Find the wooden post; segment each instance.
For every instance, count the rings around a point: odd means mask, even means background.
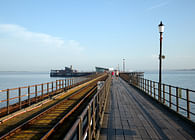
[[[165,84],[163,84],[163,104],[165,104]]]
[[[176,87],[176,111],[179,112],[179,104],[178,91],[178,87]]]
[[[190,108],[189,95],[189,90],[187,88],[186,92],[187,104],[187,118],[190,119]]]
[[[7,114],[11,113],[9,111],[9,89],[7,89]]]
[[[172,99],[171,98],[172,94],[171,87],[169,84],[169,108],[171,108],[172,104]]]
[[[148,95],[149,93],[149,88],[150,90],[149,85],[149,80],[147,80],[148,86]]]
[[[146,93],[146,78],[145,81],[145,90],[144,90]]]
[[[19,102],[19,109],[21,109],[21,88],[19,86],[18,90]]]
[[[30,86],[28,86],[28,104],[30,107],[30,99],[31,101],[30,96]]]

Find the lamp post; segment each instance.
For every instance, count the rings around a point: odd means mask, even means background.
[[[125,72],[125,59],[123,59],[123,72]]]
[[[163,38],[164,26],[162,23],[162,20],[159,25],[157,26],[159,26],[160,40],[160,47],[159,62],[159,97],[158,98],[161,102],[161,84],[162,78],[161,80],[162,72],[162,59],[163,57],[164,59],[164,55],[162,58],[162,43]]]

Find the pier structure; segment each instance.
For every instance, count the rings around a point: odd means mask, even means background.
[[[159,83],[145,79],[144,80],[142,72],[137,72],[129,73],[125,72],[120,74],[120,77],[113,77],[108,73],[103,73],[92,75],[85,80],[78,83],[70,82],[70,84],[65,84],[67,81],[55,82],[48,89],[47,86],[33,86],[34,93],[30,90],[29,95],[36,94],[30,98],[23,99],[21,96],[25,95],[20,88],[15,89],[20,93],[18,97],[10,97],[9,89],[0,91],[7,95],[5,100],[0,101],[5,103],[1,111],[2,111],[0,121],[0,139],[43,139],[90,140],[94,139],[107,140],[113,140],[117,139],[122,140],[149,140],[147,139],[157,140],[172,139],[191,140],[195,139],[195,115],[193,110],[195,103],[191,97],[192,94],[195,94],[195,91],[187,89],[176,87],[170,85],[162,84],[162,93],[158,92]],[[18,99],[16,103],[9,104],[14,98]]]

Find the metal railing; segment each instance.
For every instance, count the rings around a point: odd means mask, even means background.
[[[77,140],[81,140],[86,139],[90,140],[94,138],[97,138],[98,136],[97,132],[100,127],[102,122],[105,109],[110,88],[111,81],[111,77],[109,76],[102,86],[97,92],[84,110],[75,122],[71,128],[66,135],[64,139]]]
[[[55,95],[81,83],[82,82],[79,82],[75,84],[73,79],[71,77],[70,79],[66,79],[58,80],[51,82],[39,84],[28,86],[21,87],[17,88],[6,89],[4,90],[0,90],[0,117],[11,113],[21,109],[27,106],[29,106],[33,104],[43,100],[43,99],[50,98]]]
[[[161,103],[165,105],[179,114],[191,121],[195,122],[195,101],[192,99],[195,99],[195,91],[193,90],[188,89],[170,85],[166,84],[161,84],[161,85],[157,82],[139,77],[133,76],[135,77],[130,77],[127,75],[122,74],[121,76],[124,80],[140,89],[141,90]],[[160,89],[161,87],[161,91]]]

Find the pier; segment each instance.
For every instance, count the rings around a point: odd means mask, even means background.
[[[0,139],[74,139],[83,140],[88,139],[113,140],[117,139],[122,140],[141,139],[182,139],[191,140],[195,139],[195,134],[194,111],[190,108],[194,107],[194,101],[190,99],[190,95],[195,93],[194,91],[164,84],[160,85],[156,82],[148,80],[143,78],[143,73],[134,72],[136,73],[121,73],[119,77],[113,77],[108,73],[102,73],[91,76],[85,80],[75,84],[72,79],[67,80],[60,80],[53,82],[31,86],[12,89],[2,90],[0,93],[5,95],[6,99],[0,101],[4,105],[1,109],[0,128]],[[18,96],[10,97],[10,91],[12,91],[16,90]],[[163,89],[159,93],[159,87]],[[26,92],[25,92],[21,89],[26,89]],[[13,102],[16,98],[17,102]]]
[[[139,90],[129,84],[123,80],[119,78],[120,79],[114,79],[112,84],[109,98],[109,102],[105,112],[100,134],[100,140],[133,140],[152,139],[156,139],[154,140],[161,139],[189,139],[193,140],[195,136],[195,127],[188,124],[182,119],[172,113],[165,108],[154,100]]]

